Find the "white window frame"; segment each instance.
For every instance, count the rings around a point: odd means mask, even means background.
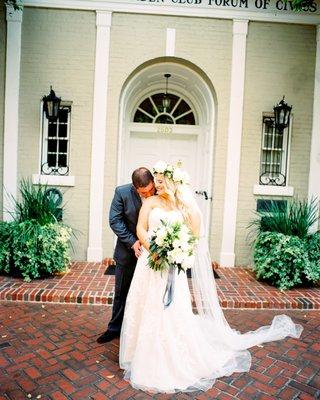
[[[45,115],[43,107],[43,101],[41,101],[40,106],[40,123],[39,162],[39,166],[38,173],[32,175],[32,180],[34,184],[45,184],[57,186],[75,186],[75,177],[70,175],[70,147],[71,125],[71,121],[72,101],[61,101],[60,107],[69,107],[67,127],[67,133],[66,140],[68,141],[67,150],[67,160],[68,172],[64,175],[49,174],[45,174],[41,172],[42,168],[40,167],[47,162],[47,158],[48,154],[47,150],[48,146],[48,120]]]
[[[280,186],[272,185],[264,185],[260,183],[260,176],[262,172],[263,152],[266,148],[264,146],[264,141],[266,134],[266,124],[264,120],[268,118],[274,120],[274,113],[263,113],[262,118],[262,133],[260,150],[259,171],[259,184],[253,186],[253,193],[257,195],[284,196],[293,196],[294,192],[294,188],[288,185],[289,179],[290,155],[291,143],[292,131],[293,115],[290,116],[289,128],[285,128],[283,134],[282,151],[281,149],[282,155],[280,173],[286,177],[285,185]],[[273,127],[273,141],[272,145],[271,150],[274,151],[274,142],[275,134],[274,136],[275,127]]]

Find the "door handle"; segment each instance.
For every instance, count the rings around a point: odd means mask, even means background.
[[[209,197],[206,191],[205,190],[203,191],[195,191],[195,193],[199,195],[203,195],[206,201],[207,200],[212,200],[212,197]]]

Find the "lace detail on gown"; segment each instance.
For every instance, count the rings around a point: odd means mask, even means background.
[[[295,325],[289,317],[285,315],[276,316],[271,325],[242,335],[229,327],[217,302],[217,315],[222,315],[221,319],[193,314],[187,277],[185,273],[176,274],[174,299],[169,307],[165,309],[162,301],[167,279],[167,272],[154,271],[148,267],[148,252],[144,249],[138,261],[127,299],[120,340],[120,367],[125,370],[125,379],[129,380],[132,386],[146,391],[172,393],[179,391],[207,390],[212,387],[216,378],[230,375],[235,372],[249,371],[251,364],[251,355],[246,349],[260,343],[283,338],[287,336],[299,337],[303,328],[299,325]],[[167,219],[171,221],[182,220],[182,215],[177,211],[168,211],[155,207],[149,214],[149,234],[159,225],[161,219]]]

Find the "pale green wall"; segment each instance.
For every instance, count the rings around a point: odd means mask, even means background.
[[[236,241],[236,265],[245,265],[250,263],[251,251],[246,241],[248,231],[246,227],[254,215],[252,210],[256,209],[256,199],[260,197],[253,195],[253,186],[259,183],[259,172],[262,117],[262,112],[272,112],[275,104],[285,95],[288,103],[293,106],[293,119],[291,145],[289,179],[289,185],[294,187],[294,193],[300,197],[307,197],[308,185],[309,161],[312,119],[316,39],[316,30],[314,26],[309,26],[255,22],[250,22],[247,43],[245,95],[239,194]]]
[[[40,101],[43,95],[48,95],[51,83],[58,96],[65,100],[73,100],[72,113],[70,175],[75,175],[75,186],[67,189],[64,198],[67,203],[64,220],[68,224],[79,231],[74,258],[80,260],[85,260],[88,238],[89,189],[90,181],[91,143],[93,88],[95,43],[95,13],[82,11],[38,9],[25,7],[23,13],[22,36],[19,126],[19,176],[31,177],[33,173],[38,173],[40,122]]]
[[[216,92],[218,102],[214,159],[213,194],[214,198],[212,212],[211,246],[213,258],[218,259],[221,242],[222,214],[223,207],[225,166],[227,137],[227,130],[230,84],[230,75],[232,40],[232,21],[191,18],[125,14],[115,13],[112,18],[111,41],[109,75],[106,160],[105,169],[105,202],[106,228],[103,239],[105,256],[112,256],[113,239],[107,226],[107,216],[116,183],[117,165],[118,133],[119,106],[121,90],[127,78],[138,66],[152,59],[164,56],[166,45],[166,28],[176,28],[175,56],[194,63],[209,77]]]
[[[4,118],[4,101],[5,79],[5,64],[6,54],[5,56],[6,48],[5,50],[6,42],[6,30],[5,11],[4,7],[0,7],[0,68],[0,220],[2,219],[3,211],[3,140]]]

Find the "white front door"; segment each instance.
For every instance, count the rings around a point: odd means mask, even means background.
[[[204,196],[195,193],[204,190],[209,176],[208,171],[204,169],[203,148],[201,129],[199,126],[161,124],[131,123],[128,127],[127,137],[128,139],[124,145],[125,149],[125,156],[122,164],[121,183],[126,183],[131,181],[131,175],[133,170],[139,167],[146,167],[152,171],[153,165],[159,160],[163,160],[174,165],[181,161],[182,168],[188,172],[190,176],[190,184],[193,192],[203,213],[205,224],[208,220],[208,200],[206,201]]]

